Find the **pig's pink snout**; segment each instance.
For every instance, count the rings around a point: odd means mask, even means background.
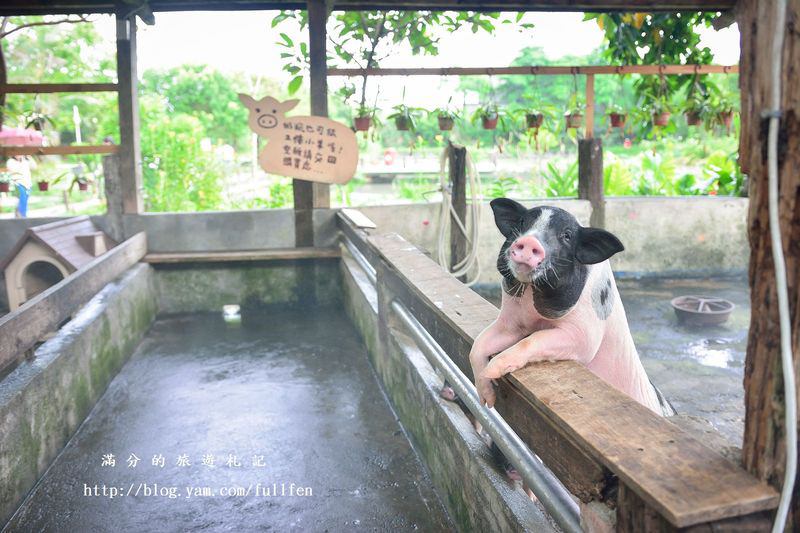
[[[532,236],[521,236],[513,242],[510,248],[510,256],[511,260],[520,265],[526,265],[532,269],[537,267],[544,259],[546,254],[544,248],[538,239]]]

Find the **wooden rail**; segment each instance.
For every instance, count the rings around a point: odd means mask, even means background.
[[[500,380],[496,408],[570,491],[584,501],[607,500],[618,480],[624,499],[617,500],[620,531],[642,531],[651,526],[667,531],[701,525],[709,527],[751,521],[762,527],[768,518],[763,512],[777,507],[777,493],[666,419],[658,416],[612,387],[578,363],[563,361],[530,365]],[[421,251],[396,234],[382,235],[376,230],[356,227],[348,217],[339,215],[339,228],[376,268],[379,302],[399,298],[467,376],[472,377],[467,355],[476,336],[497,317],[498,309],[455,279]]]
[[[21,94],[71,93],[82,92],[111,92],[118,91],[118,84],[114,83],[19,83],[15,84],[0,84],[0,94],[10,94],[14,93]]]
[[[506,75],[610,75],[632,74],[653,75],[718,74],[728,74],[739,73],[738,65],[637,65],[615,66],[608,65],[572,66],[532,66],[488,67],[398,68],[334,68],[328,69],[328,76],[354,77],[367,75],[372,76],[468,76],[479,75],[483,76]]]
[[[135,235],[102,255],[56,284],[26,302],[17,309],[0,318],[0,370],[17,360],[47,334],[58,329],[59,325],[75,313],[78,308],[87,302],[101,289],[136,263],[145,255],[147,246],[145,232]]]
[[[40,155],[75,155],[98,154],[109,154],[116,153],[120,150],[118,145],[109,144],[107,145],[80,145],[44,146],[40,147],[34,146],[0,146],[0,156],[4,157]]]

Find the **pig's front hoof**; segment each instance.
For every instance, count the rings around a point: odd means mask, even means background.
[[[522,477],[514,467],[510,463],[505,465],[504,464],[505,475],[513,482],[522,481]]]
[[[444,385],[441,389],[439,393],[440,397],[448,401],[455,401],[457,398],[455,393],[453,389],[448,385]]]

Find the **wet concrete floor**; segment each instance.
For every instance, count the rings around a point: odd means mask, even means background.
[[[617,282],[637,349],[650,378],[673,404],[679,413],[699,417],[710,422],[730,445],[741,446],[744,424],[744,409],[743,370],[750,316],[749,291],[746,278],[727,278],[718,280],[694,279],[624,279]],[[670,304],[670,299],[683,295],[702,295],[726,298],[736,305],[727,324],[717,327],[695,328],[680,325]],[[484,289],[479,292],[498,306],[501,293],[497,290]]]
[[[453,528],[423,469],[382,394],[356,332],[340,310],[310,310],[244,315],[242,325],[227,325],[219,315],[200,314],[169,317],[159,320],[100,400],[95,409],[8,525],[7,531],[87,532],[92,531],[350,531],[447,531]],[[103,465],[104,455],[113,453],[115,466]]]

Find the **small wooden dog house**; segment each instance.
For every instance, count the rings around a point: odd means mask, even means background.
[[[82,216],[33,227],[28,229],[0,265],[4,273],[10,311],[14,310],[28,300],[56,283],[116,245],[112,239],[96,227],[88,216]]]

